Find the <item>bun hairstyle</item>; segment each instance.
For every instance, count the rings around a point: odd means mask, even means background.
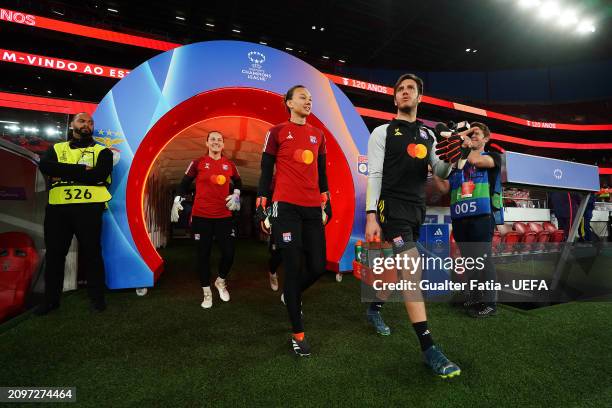
[[[287,102],[293,98],[294,93],[296,89],[302,88],[306,88],[305,86],[301,85],[294,85],[287,91],[284,97],[284,101],[285,107],[290,114],[290,110],[288,106],[287,107]]]

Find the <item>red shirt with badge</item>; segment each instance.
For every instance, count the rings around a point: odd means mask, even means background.
[[[279,201],[307,207],[320,206],[320,193],[319,189],[317,160],[319,155],[326,154],[325,136],[322,131],[307,123],[302,125],[287,121],[271,128],[266,136],[264,144],[264,152],[276,156],[276,179],[273,197],[273,201]]]
[[[192,212],[192,216],[208,218],[224,218],[232,216],[231,211],[227,209],[225,199],[230,193],[230,180],[239,180],[240,176],[234,163],[223,156],[216,160],[208,155],[199,158],[191,162],[185,173],[188,177],[195,177],[196,192]]]

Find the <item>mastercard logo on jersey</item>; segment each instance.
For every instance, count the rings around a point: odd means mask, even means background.
[[[223,175],[211,175],[210,178],[211,183],[221,185],[225,184],[227,180],[225,179],[227,178]]]
[[[422,144],[418,144],[410,143],[407,148],[407,152],[410,157],[421,159],[425,158],[427,155],[427,147]]]
[[[314,155],[313,152],[307,149],[305,150],[300,149],[296,149],[294,152],[293,156],[294,160],[300,163],[304,163],[308,165],[312,163],[314,159]]]

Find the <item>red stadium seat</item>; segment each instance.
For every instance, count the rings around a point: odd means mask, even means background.
[[[512,226],[507,224],[502,224],[504,225],[497,225],[497,230],[501,235],[502,237],[506,235],[507,233],[512,232]]]
[[[520,244],[520,251],[523,253],[527,253],[535,250],[534,245],[536,241],[536,233],[528,229],[527,225],[521,222],[515,222],[513,225],[514,230],[520,234],[521,234]]]
[[[530,230],[536,233],[536,243],[533,248],[538,251],[543,251],[547,250],[546,245],[550,240],[551,231],[546,231],[541,224],[534,222],[529,222],[528,225]]]
[[[501,252],[501,248],[502,238],[501,234],[499,231],[495,230],[492,239],[492,251],[493,255],[497,255]]]
[[[552,244],[553,249],[558,249],[565,238],[565,231],[563,230],[555,230],[555,231],[551,233],[550,241],[553,245]]]
[[[0,233],[0,322],[6,318],[17,314],[22,311],[26,296],[29,289],[33,274],[38,264],[38,255],[32,239],[29,235],[21,232],[8,232],[4,233]]]
[[[537,238],[537,234],[534,232],[530,231],[526,231],[523,235],[521,241],[521,252],[525,253],[534,252],[534,251],[538,250]]]
[[[550,246],[554,249],[559,249],[560,243],[564,241],[565,235],[565,230],[557,229],[552,223],[548,222],[543,222],[543,228],[550,232],[550,238],[549,240],[553,245]]]
[[[506,254],[510,254],[518,252],[519,248],[518,244],[522,236],[518,233],[513,231],[502,236],[502,253]]]
[[[542,225],[544,230],[551,232],[551,233],[557,230],[557,229],[551,222],[545,221]]]
[[[508,224],[497,225],[497,230],[501,236],[501,247],[498,252],[504,254],[511,254],[518,251],[518,247],[517,244],[520,240],[521,234],[517,232],[512,230],[512,226]]]

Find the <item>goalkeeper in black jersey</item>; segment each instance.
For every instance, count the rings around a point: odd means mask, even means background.
[[[382,238],[393,245],[394,253],[411,258],[420,257],[415,245],[419,235],[419,228],[425,217],[425,199],[424,186],[427,178],[428,164],[432,167],[434,174],[442,178],[447,178],[453,166],[449,163],[441,160],[436,153],[436,139],[433,131],[417,120],[417,107],[421,100],[423,89],[423,80],[412,74],[405,74],[399,78],[394,88],[394,102],[397,108],[397,116],[387,124],[378,127],[372,132],[368,145],[368,161],[369,171],[366,202],[366,240],[371,241],[377,237]],[[434,342],[427,324],[426,309],[420,291],[416,290],[410,293],[404,292],[405,305],[408,315],[419,340],[425,361],[436,374],[444,378],[460,375],[461,369],[448,359]],[[385,324],[380,313],[384,299],[370,303],[366,317],[380,335],[390,335],[390,329]],[[404,269],[397,271],[401,279],[411,280],[418,285],[421,275],[421,268],[411,271]],[[446,139],[443,147],[449,147]],[[460,143],[452,149],[462,147]]]

